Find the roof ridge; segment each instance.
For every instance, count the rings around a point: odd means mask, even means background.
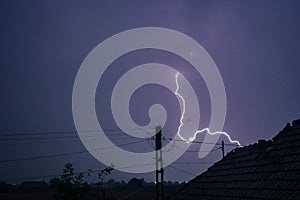
[[[258,199],[282,198],[287,196],[300,197],[300,192],[298,192],[300,176],[300,170],[299,166],[300,160],[300,118],[286,125],[279,133],[269,140],[262,139],[253,144],[242,147],[238,147],[226,154],[224,158],[216,162],[205,171],[186,183],[180,190],[170,196],[170,199],[189,199],[193,196],[205,199],[206,197],[210,198],[213,193],[216,199],[225,199],[222,197],[230,197],[235,198],[244,197]],[[218,183],[222,180],[222,188]],[[214,194],[215,188],[219,191]],[[277,182],[273,184],[269,184],[273,181]],[[200,189],[195,190],[196,187]]]

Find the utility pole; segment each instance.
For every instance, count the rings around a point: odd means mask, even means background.
[[[222,155],[224,159],[225,152],[224,145],[224,141],[222,141]]]
[[[159,126],[157,127],[156,128],[155,146],[156,154],[156,180],[155,184],[156,190],[156,200],[162,199],[164,199],[164,172],[163,168],[162,149],[162,128],[163,127]]]

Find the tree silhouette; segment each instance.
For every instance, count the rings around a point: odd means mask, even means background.
[[[50,187],[56,189],[58,192],[57,199],[62,200],[83,200],[87,199],[87,195],[90,189],[90,186],[86,180],[87,175],[89,177],[91,172],[94,172],[91,170],[87,170],[90,172],[83,174],[85,173],[75,173],[74,168],[72,163],[67,163],[64,167],[62,171],[63,171],[60,179],[58,178],[53,178],[49,181]],[[113,169],[113,165],[112,167],[108,167],[102,170],[98,173],[98,180],[97,185],[99,190],[101,189],[100,186],[103,185],[103,181],[104,177],[110,174]],[[105,191],[102,191],[102,195],[98,194],[98,195],[97,199],[105,198]]]
[[[50,183],[50,187],[54,188],[58,190],[58,193],[57,198],[61,200],[82,200],[86,199],[86,196],[89,190],[89,184],[85,181],[84,180],[85,176],[82,172],[76,175],[74,171],[73,164],[71,163],[67,163],[63,169],[63,172],[61,176],[61,179],[56,178],[52,178],[49,182]]]

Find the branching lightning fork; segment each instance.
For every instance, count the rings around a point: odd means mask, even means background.
[[[181,100],[182,106],[182,113],[180,119],[180,124],[177,131],[177,135],[184,141],[188,143],[191,142],[193,142],[196,138],[197,134],[204,132],[206,132],[211,135],[225,135],[231,143],[236,143],[239,147],[243,147],[242,146],[238,140],[232,140],[229,134],[225,132],[220,131],[212,132],[208,129],[210,128],[205,128],[201,130],[197,130],[193,135],[194,136],[187,139],[186,139],[180,134],[181,130],[182,127],[184,123],[183,121],[186,109],[185,100],[183,96],[179,93],[179,84],[178,82],[179,72],[177,72],[175,78],[176,82],[176,86],[175,95]]]

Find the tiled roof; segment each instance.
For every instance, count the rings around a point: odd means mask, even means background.
[[[210,167],[207,171],[190,181],[180,190],[169,198],[173,200],[179,200],[183,199],[188,200],[200,199],[202,200],[211,199],[215,200],[222,199],[300,199],[300,119],[295,121],[291,124],[287,124],[283,130],[279,133],[270,141],[261,140],[254,144],[241,148],[234,149],[221,160]]]

